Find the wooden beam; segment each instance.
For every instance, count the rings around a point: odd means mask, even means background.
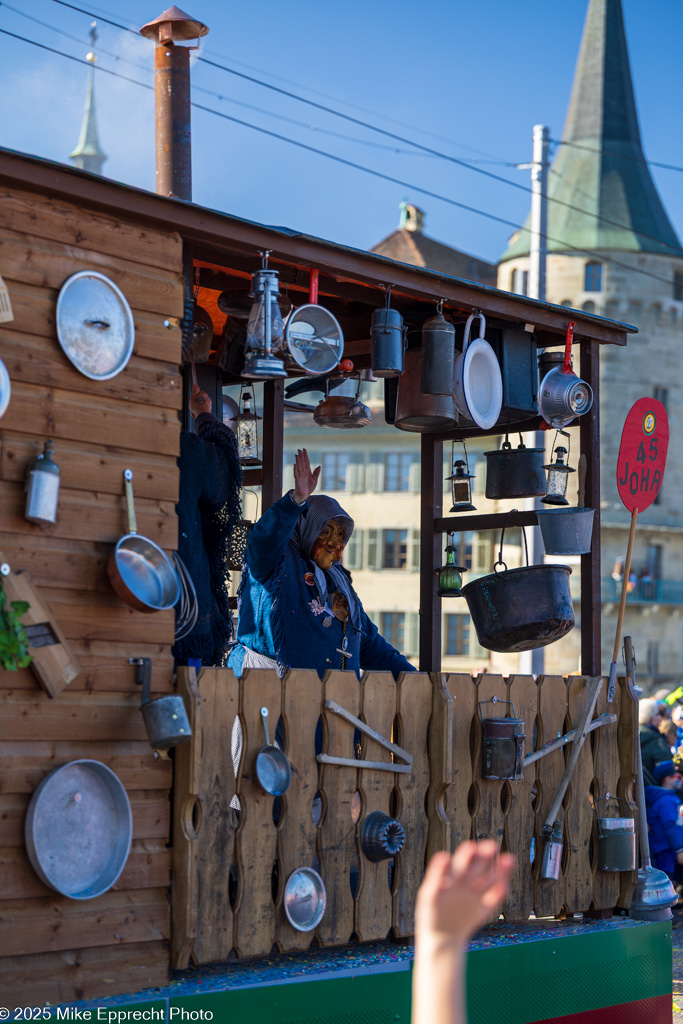
[[[536,511],[530,510],[528,511],[516,511],[512,514],[506,513],[480,514],[476,515],[443,517],[434,520],[434,530],[439,533],[445,533],[502,529],[505,524],[510,527],[538,526],[538,521]]]
[[[442,551],[442,536],[436,525],[442,515],[443,487],[443,443],[424,433],[421,437],[421,486],[420,553],[420,621],[419,662],[420,672],[440,671],[441,655],[441,601],[436,592],[436,578],[433,569],[441,565]]]
[[[580,451],[587,456],[587,470],[585,492],[585,505],[595,509],[593,524],[591,552],[581,556],[581,674],[588,676],[599,675],[601,670],[601,577],[600,450],[599,403],[599,346],[593,343],[581,347],[580,366],[580,377],[592,387],[594,397],[593,406],[589,412],[580,418]]]
[[[282,496],[284,407],[284,380],[265,381],[264,388],[263,419],[263,433],[262,504],[264,512]]]

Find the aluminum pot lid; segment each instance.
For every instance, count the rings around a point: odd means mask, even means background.
[[[10,400],[11,392],[11,384],[9,374],[4,363],[0,359],[0,417],[2,417],[6,411]]]
[[[132,353],[134,344],[134,324],[131,309],[123,293],[110,279],[98,272],[82,271],[71,276],[63,285],[58,296],[56,312],[56,326],[58,338],[67,357],[81,373],[93,380],[106,380],[115,376],[124,369]]]
[[[95,898],[110,889],[118,878],[128,858],[132,836],[132,814],[127,794],[118,777],[105,765],[97,761],[84,759],[73,761],[51,772],[36,788],[30,802],[25,823],[25,839],[28,856],[35,871],[45,884],[65,896],[79,900]]]
[[[322,919],[326,908],[326,892],[324,883],[318,872],[311,868],[301,867],[292,872],[285,885],[283,900],[286,915],[290,923],[297,931],[305,932],[314,930]]]

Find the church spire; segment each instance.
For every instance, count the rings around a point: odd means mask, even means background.
[[[587,13],[564,132],[550,176],[549,196],[586,212],[580,213],[550,201],[548,215],[548,235],[562,242],[548,240],[548,251],[570,251],[569,246],[589,250],[644,251],[680,257],[683,251],[651,177],[642,148],[629,62],[621,0],[590,0]],[[529,254],[529,231],[523,230],[511,244],[503,260]]]
[[[101,150],[98,137],[96,119],[94,89],[94,65],[97,59],[94,50],[97,37],[96,22],[92,22],[90,32],[92,50],[87,54],[86,59],[91,64],[89,74],[84,113],[79,139],[75,149],[71,152],[70,158],[77,167],[100,175],[102,166],[107,158],[105,153]]]

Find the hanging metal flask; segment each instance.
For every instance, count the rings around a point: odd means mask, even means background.
[[[44,444],[44,451],[30,463],[25,486],[26,493],[25,518],[30,522],[55,524],[57,518],[58,500],[60,481],[60,470],[52,458],[54,447],[52,440],[47,440]]]
[[[390,299],[391,289],[387,287],[385,307],[374,310],[372,317],[371,338],[371,366],[376,377],[383,378],[391,378],[400,376],[404,369],[405,336],[406,332],[401,314],[397,310],[390,308]]]
[[[425,395],[453,395],[453,375],[455,355],[455,328],[443,316],[441,310],[442,303],[437,303],[437,314],[425,321],[422,331],[421,393]]]

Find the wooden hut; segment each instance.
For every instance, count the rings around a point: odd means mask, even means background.
[[[207,990],[167,989],[173,967],[248,956],[267,968],[271,950],[308,951],[313,936],[294,931],[284,919],[279,882],[271,889],[274,854],[284,876],[303,858],[317,857],[328,891],[328,913],[315,938],[321,948],[362,940],[402,939],[402,974],[395,984],[385,970],[349,989],[354,953],[339,954],[331,967],[322,950],[317,985],[280,985],[269,1020],[404,1020],[408,996],[413,901],[427,853],[472,836],[497,835],[507,848],[523,850],[507,914],[509,923],[537,914],[608,911],[628,903],[634,872],[608,877],[596,871],[591,793],[617,792],[631,802],[637,735],[632,692],[622,687],[616,709],[619,721],[586,746],[567,816],[574,856],[552,894],[541,886],[528,854],[542,818],[536,769],[523,782],[483,787],[477,775],[482,739],[474,726],[477,701],[511,689],[540,742],[578,719],[588,677],[600,674],[600,576],[598,508],[591,553],[581,561],[582,675],[571,680],[440,676],[439,605],[433,571],[442,558],[442,436],[422,435],[421,621],[420,674],[407,685],[380,674],[360,688],[354,673],[290,672],[282,686],[272,672],[251,676],[254,698],[223,668],[178,673],[196,735],[171,756],[152,750],[145,732],[131,657],[152,659],[154,695],[174,692],[174,612],[145,615],[121,603],[104,573],[108,554],[125,528],[122,473],[132,468],[140,531],[170,553],[176,548],[179,438],[189,395],[181,353],[186,300],[198,284],[200,304],[211,311],[216,339],[225,325],[216,298],[223,291],[244,291],[266,248],[295,302],[308,298],[310,269],[319,273],[319,299],[343,323],[347,354],[361,367],[370,365],[369,318],[391,283],[396,304],[431,311],[435,298],[462,317],[478,308],[499,325],[524,325],[541,347],[563,345],[569,311],[285,230],[270,228],[9,151],[0,151],[0,273],[8,289],[15,319],[0,326],[0,354],[12,381],[12,398],[0,425],[0,550],[13,575],[28,571],[37,595],[67,641],[80,671],[52,697],[30,668],[0,672],[0,861],[0,988],[7,1006],[58,1004],[135,993],[124,1005],[199,1008]],[[92,900],[72,900],[51,890],[34,874],[24,846],[23,821],[33,791],[52,769],[80,757],[101,761],[114,771],[128,792],[133,814],[133,842],[125,868],[112,889]],[[66,359],[55,336],[55,305],[61,285],[77,271],[101,271],[122,290],[134,311],[136,348],[124,371],[110,380],[89,381]],[[266,698],[290,721],[289,758],[297,760],[310,797],[323,785],[328,817],[318,824],[292,799],[287,812],[299,831],[273,827],[272,810],[243,766],[236,783],[226,754],[225,729],[239,711],[247,727],[246,765],[261,742],[255,702]],[[315,757],[293,727],[295,716],[312,728],[331,698],[415,750],[413,778],[327,772],[321,783]],[[347,885],[357,837],[347,818],[356,790],[387,805],[397,793],[414,841],[389,888],[385,865],[364,866],[355,896]],[[613,924],[624,965],[652,957],[652,971],[627,984],[625,1003],[666,997],[666,924],[635,926]],[[23,517],[27,464],[53,438],[62,479],[57,524],[37,527]],[[248,470],[251,483],[262,483],[264,507],[281,496],[284,399],[282,381],[264,384],[263,470]],[[499,953],[515,944],[513,933],[481,947],[471,1000],[472,1020],[486,1020],[487,972],[518,978],[517,1021],[534,1021],[523,979],[533,968]],[[574,310],[581,374],[597,392],[600,345],[625,345],[629,327]],[[235,1013],[265,1014],[264,979],[231,988],[228,962],[211,1006]],[[577,430],[590,462],[585,502],[599,506],[598,401]],[[615,959],[596,933],[563,947],[574,967]],[[232,838],[227,824],[230,790],[236,786],[249,813]],[[561,750],[545,763],[545,802],[565,763]],[[217,396],[225,376],[211,361],[202,368],[202,384]],[[604,968],[609,1002],[624,983],[624,969]],[[343,753],[349,736],[328,723],[328,752]],[[566,983],[559,1004],[567,1016],[577,1008],[575,986]],[[555,970],[548,945],[539,944],[539,961],[551,985]],[[237,900],[227,898],[232,864],[242,873]],[[320,1009],[335,999],[350,1000],[347,1012]],[[364,1018],[358,1000],[376,1008]],[[302,979],[294,961],[288,981]]]

